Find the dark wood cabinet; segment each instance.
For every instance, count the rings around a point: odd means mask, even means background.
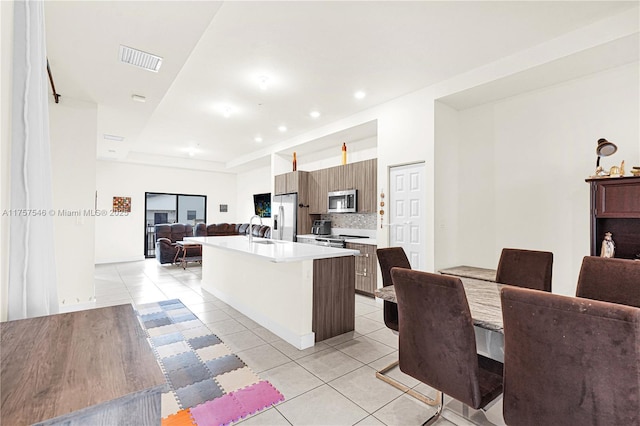
[[[279,175],[274,176],[274,195],[279,195],[288,193],[287,192],[287,174],[283,174]]]
[[[357,213],[373,213],[377,212],[377,159],[372,159],[314,171],[310,172],[309,183],[309,213],[314,214],[327,214],[327,198],[328,192],[355,189],[358,191]]]
[[[299,198],[301,197],[300,193],[301,188],[304,193],[304,197],[306,197],[308,183],[308,178],[309,172],[301,171],[296,171],[274,176],[274,194],[277,195],[292,193],[299,193]]]
[[[591,195],[591,256],[600,256],[601,245],[606,232],[611,232],[615,245],[615,258],[637,259],[640,254],[640,177],[623,177],[615,178],[586,179],[590,183]]]
[[[355,261],[355,292],[363,294],[373,296],[377,286],[377,263],[376,250],[377,246],[367,244],[351,243],[347,243],[346,248],[360,251],[360,255],[356,256]]]
[[[309,214],[327,214],[327,209],[329,186],[328,181],[329,169],[321,169],[319,170],[311,171],[309,181]]]
[[[377,212],[377,159],[370,160],[354,163],[351,166],[350,175],[353,183],[352,184],[354,188],[358,189],[358,204],[357,209],[358,213],[373,213]]]

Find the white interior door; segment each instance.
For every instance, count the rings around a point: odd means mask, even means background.
[[[419,163],[402,166],[390,167],[389,178],[390,185],[389,198],[389,247],[402,247],[405,251],[413,269],[425,270],[425,259],[426,253],[424,215],[425,204],[424,175],[424,163]]]

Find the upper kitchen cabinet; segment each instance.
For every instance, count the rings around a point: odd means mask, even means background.
[[[327,207],[329,187],[328,179],[329,173],[329,169],[322,169],[310,172],[309,181],[309,214],[327,214]]]
[[[307,199],[308,178],[309,172],[301,171],[296,171],[274,176],[274,191],[275,195],[278,195],[290,193],[298,193],[298,198],[300,203],[307,203]]]
[[[351,189],[355,189],[351,182],[347,182],[347,170],[351,165],[342,165],[340,166],[332,167],[328,169],[328,192],[339,191]]]
[[[314,214],[327,214],[327,198],[329,192],[354,189],[358,190],[358,205],[357,209],[358,213],[372,213],[377,211],[376,203],[377,181],[377,159],[373,159],[314,171],[310,173],[309,180],[309,213]]]
[[[274,176],[274,195],[278,195],[285,194],[287,193],[286,187],[287,189],[287,174],[283,174],[279,175]]]
[[[357,209],[358,213],[372,213],[377,212],[377,159],[372,159],[351,164],[347,174],[347,180],[352,182],[353,187],[358,190]]]

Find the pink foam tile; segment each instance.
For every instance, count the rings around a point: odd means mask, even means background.
[[[243,417],[265,408],[276,403],[284,400],[284,396],[274,387],[267,381],[261,381],[257,383],[230,393],[239,403],[242,407]]]
[[[234,397],[230,393],[223,396],[196,406],[191,408],[191,414],[195,422],[199,426],[217,426],[226,425],[245,416],[242,407]]]

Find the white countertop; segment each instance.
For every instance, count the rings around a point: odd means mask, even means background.
[[[361,253],[357,250],[329,247],[300,243],[296,243],[285,241],[260,238],[253,238],[253,242],[249,243],[248,237],[243,235],[236,236],[194,237],[185,237],[183,240],[227,250],[239,252],[258,257],[264,260],[278,263],[281,262],[294,262],[306,260],[348,256],[354,256]]]

